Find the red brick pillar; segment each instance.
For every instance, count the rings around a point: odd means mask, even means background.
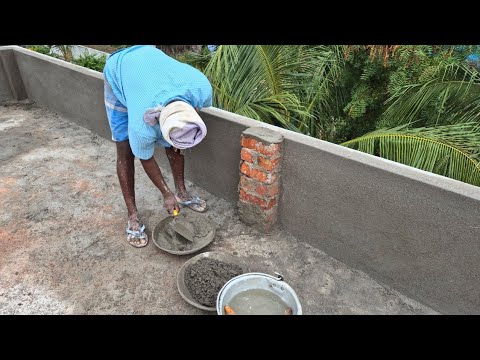
[[[283,149],[283,135],[267,128],[259,127],[254,127],[246,130],[242,133],[241,140],[242,147],[241,151],[240,174],[239,193],[238,210],[240,219],[245,223],[263,232],[269,232],[273,227],[277,220],[278,208],[278,201],[280,189],[280,171]]]

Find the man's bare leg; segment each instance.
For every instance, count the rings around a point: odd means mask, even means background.
[[[180,153],[180,150],[171,147],[165,149],[167,157],[168,157],[174,180],[176,191],[176,197],[182,201],[192,200],[192,196],[187,190],[185,186],[184,177],[184,155]],[[196,205],[194,204],[189,207],[197,211],[205,211],[206,203],[202,201],[203,205]]]
[[[167,157],[169,161],[173,176],[176,190],[176,196],[183,201],[190,200],[192,197],[186,189],[184,181],[184,155],[180,153],[180,151],[171,147],[165,149]]]
[[[140,222],[138,218],[138,213],[135,200],[134,179],[134,160],[135,158],[131,150],[128,140],[121,142],[116,142],[117,154],[117,173],[120,185],[128,213],[128,218],[130,225],[130,230],[136,231],[140,230]],[[130,242],[133,246],[140,247],[144,245],[148,242],[148,238],[134,238],[130,237]]]

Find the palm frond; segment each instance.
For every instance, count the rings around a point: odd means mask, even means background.
[[[392,96],[385,103],[390,104],[384,113],[378,127],[388,127],[420,121],[427,126],[454,124],[468,122],[475,122],[480,123],[480,74],[477,70],[462,63],[451,63],[447,65],[443,64],[437,68],[426,68],[428,74],[423,78],[424,82],[408,85],[394,89]]]
[[[345,46],[304,45],[219,45],[214,53],[186,53],[182,59],[203,72],[209,79],[214,90],[214,106],[262,121],[279,125],[308,135],[317,136],[323,132],[323,128],[330,127],[329,120],[341,111],[342,107],[338,101],[339,91],[335,86],[335,82],[340,75],[345,58]]]
[[[187,63],[196,68],[200,71],[204,72],[206,68],[212,57],[212,54],[209,49],[204,45],[199,51],[187,51],[176,56],[177,60]]]
[[[416,128],[410,129],[403,125],[395,128],[378,130],[344,143],[341,145],[397,162],[475,185],[480,187],[480,126],[476,123],[463,123],[459,124],[424,128]]]
[[[302,72],[302,65],[308,63],[303,59],[299,59],[298,52],[290,46],[274,45],[219,45],[205,69],[205,73],[214,88],[214,105],[220,108],[269,123],[278,123],[290,129],[297,129],[301,117],[309,115],[294,91],[295,87],[303,86],[296,77]]]
[[[316,55],[310,56],[312,67],[309,71],[308,78],[303,79],[303,87],[299,96],[304,104],[307,106],[307,112],[312,116],[302,119],[300,130],[305,134],[328,140],[334,131],[336,119],[340,119],[345,100],[345,95],[342,91],[342,88],[335,86],[345,65],[346,51],[346,46],[337,46],[316,46],[311,49]]]

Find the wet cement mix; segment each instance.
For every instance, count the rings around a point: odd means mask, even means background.
[[[189,229],[193,234],[189,240],[177,232],[173,220],[165,223],[163,230],[160,231],[157,241],[164,247],[176,251],[187,251],[194,248],[198,249],[206,245],[211,240],[214,235],[214,227],[210,222],[199,214],[192,211],[188,211],[177,216],[177,224],[186,225],[191,229]]]
[[[242,270],[238,265],[225,263],[214,259],[204,258],[187,267],[184,277],[185,285],[194,299],[199,303],[208,307],[215,307],[218,294],[225,283],[232,278],[242,274]]]

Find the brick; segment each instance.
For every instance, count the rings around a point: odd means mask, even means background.
[[[261,206],[262,208],[267,210],[272,208],[277,205],[277,197],[275,197],[271,199],[267,202],[266,206]]]
[[[267,194],[268,196],[272,196],[272,197],[279,194],[280,192],[280,182],[278,181],[274,182],[276,183],[271,184],[269,190]]]
[[[277,219],[278,213],[278,206],[275,206],[270,209],[265,211],[265,215],[264,222],[266,222],[275,223]]]
[[[269,185],[260,185],[260,184],[256,186],[255,191],[258,195],[269,197],[273,197],[279,193],[279,183],[278,181],[274,183]]]
[[[252,193],[255,193],[256,191],[256,187],[258,183],[252,179],[244,175],[240,175],[240,188],[241,188],[245,191]]]
[[[259,144],[257,144],[256,151],[264,155],[271,156],[275,155],[280,154],[281,146],[278,144],[269,144],[271,145],[266,146],[261,143]]]
[[[241,139],[241,146],[249,149],[256,150],[257,146],[258,140],[255,139],[242,136]]]
[[[258,170],[254,168],[247,162],[243,161],[241,165],[240,171],[241,173],[257,180],[261,182],[267,183],[269,180],[270,182],[268,174],[263,171]]]
[[[279,177],[278,173],[268,173],[257,168],[253,165],[247,162],[243,161],[242,162],[240,168],[240,172],[245,175],[258,181],[267,184],[272,184],[276,182],[277,181]]]
[[[259,156],[258,159],[258,165],[268,171],[276,171],[278,170],[281,159],[282,158],[278,157],[271,159],[265,157]]]
[[[248,162],[255,164],[256,162],[256,155],[253,151],[246,148],[242,148],[241,153],[241,159]]]
[[[241,143],[242,147],[257,151],[258,152],[264,155],[271,156],[279,154],[281,150],[281,144],[272,144],[266,145],[257,139],[246,137],[243,134],[241,138]]]
[[[248,176],[250,176],[250,169],[251,169],[249,165],[242,160],[240,164],[240,172],[245,175]]]
[[[249,203],[257,205],[261,207],[262,209],[267,210],[272,208],[277,205],[277,197],[274,197],[269,199],[265,199],[248,193],[243,189],[241,188],[239,192],[240,194],[240,198]]]
[[[273,182],[275,183],[269,184],[261,183],[251,178],[244,175],[240,175],[240,188],[241,188],[248,193],[250,193],[253,195],[257,195],[261,197],[273,197],[279,193],[280,186],[279,181]]]
[[[278,215],[278,206],[275,206],[270,209],[266,210],[264,210],[264,220],[267,221],[276,221],[276,219]]]
[[[252,195],[249,194],[242,189],[240,189],[240,198],[252,204],[258,205],[263,208],[267,208],[269,206],[269,202],[266,201],[266,200],[256,196]]]
[[[268,174],[266,182],[268,184],[272,184],[278,181],[279,177],[278,173],[271,173],[273,174]]]
[[[266,196],[269,191],[269,185],[259,184],[260,185],[255,185],[253,191],[257,194],[263,197]]]

